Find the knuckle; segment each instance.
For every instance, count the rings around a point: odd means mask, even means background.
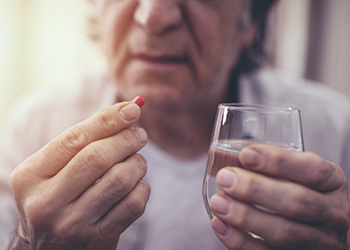
[[[18,166],[10,175],[9,180],[9,184],[12,191],[15,196],[20,192],[21,192],[23,183],[22,184],[22,180],[21,176],[20,171]]]
[[[141,146],[139,142],[136,138],[135,134],[129,129],[125,129],[119,133],[118,136],[123,143],[122,142],[123,147],[123,151],[128,155],[130,155],[133,153],[134,153],[141,148]]]
[[[125,208],[127,208],[125,220],[129,222],[132,221],[136,220],[138,218],[144,213],[146,206],[150,193],[150,187],[146,181],[142,180],[140,180],[140,181],[128,198],[128,199],[125,200],[125,205],[124,203]]]
[[[115,116],[113,115],[111,115],[111,113],[110,108],[104,108],[98,112],[98,116],[97,117],[100,122],[101,123],[109,130],[115,130],[119,125],[119,124],[115,118],[114,120]]]
[[[132,200],[127,204],[128,210],[128,217],[132,220],[138,218],[144,213],[146,205],[146,201],[145,203],[144,199],[136,199],[136,198]]]
[[[147,200],[148,200],[149,197],[151,192],[151,188],[149,184],[146,182],[148,181],[146,181],[142,179],[143,180],[140,180],[139,184],[143,185],[143,189],[142,190]]]
[[[146,174],[147,170],[147,162],[145,158],[140,154],[135,154],[131,157],[133,157],[133,160],[134,158],[138,167],[144,175]]]
[[[250,209],[247,205],[235,204],[234,204],[232,205],[235,206],[234,212],[236,213],[231,217],[234,218],[236,226],[240,228],[247,228],[247,226],[249,219],[249,213]]]
[[[45,202],[42,198],[37,195],[31,195],[26,198],[22,205],[22,210],[24,214],[26,221],[32,225],[37,225],[41,226],[46,224],[47,222],[48,224],[48,219],[52,219],[50,206],[49,202]]]
[[[318,196],[310,195],[306,189],[300,187],[296,187],[294,191],[287,196],[285,200],[286,204],[289,204],[289,214],[293,217],[302,219],[306,219],[310,220],[310,219],[315,217],[316,216],[320,216],[325,213],[326,208],[323,203],[318,200]]]
[[[84,166],[92,172],[96,172],[96,170],[100,171],[101,172],[105,172],[113,163],[104,150],[99,146],[95,143],[91,143],[93,144],[89,144],[87,148],[82,152],[84,152],[82,158],[84,162]]]
[[[128,147],[129,150],[134,150],[132,149],[136,148],[136,143],[137,141],[133,132],[129,129],[125,129],[121,134],[123,140],[126,141],[126,145],[124,146]]]
[[[332,170],[329,166],[321,165],[319,167],[315,167],[313,171],[313,175],[310,175],[313,177],[312,182],[315,185],[319,185],[321,184],[330,177],[333,171]]]
[[[271,161],[277,166],[283,166],[287,164],[288,164],[288,157],[286,157],[286,153],[287,154],[291,153],[288,151],[281,151],[285,153],[276,152],[272,152],[270,158],[271,156]]]
[[[84,130],[78,126],[74,126],[66,131],[67,132],[62,135],[64,136],[59,137],[59,145],[69,152],[75,152],[79,150],[85,145],[87,144],[88,140],[87,136]]]
[[[344,221],[345,227],[348,228],[350,227],[350,209],[348,205],[347,209],[342,210],[344,211],[342,221]]]
[[[129,190],[131,185],[132,185],[132,179],[130,175],[126,174],[117,174],[119,175],[115,175],[111,178],[108,178],[108,182],[109,190],[111,190],[111,192],[116,190],[120,193],[122,194],[126,194]]]
[[[341,187],[345,188],[345,190],[348,190],[348,181],[344,171],[341,167],[337,166],[335,166],[335,171],[337,174],[338,179]]]
[[[301,212],[305,210],[305,208],[311,209],[311,207],[309,207],[310,202],[307,201],[308,197],[305,197],[305,194],[306,195],[304,191],[298,188],[295,188],[294,192],[290,193],[286,198],[286,202],[287,204],[291,204],[290,209],[290,213],[293,214],[295,215],[293,216],[298,216]]]
[[[274,231],[272,235],[271,242],[272,243],[276,245],[282,245],[287,243],[289,238],[293,238],[294,233],[292,229],[288,223],[285,223],[281,224],[277,227],[274,228]]]
[[[247,183],[245,187],[242,191],[242,198],[246,200],[250,200],[254,198],[259,188],[259,182],[254,177],[250,176],[248,177],[247,178],[246,183]]]
[[[334,226],[336,226],[338,232],[342,232],[347,231],[350,225],[350,211],[348,206],[345,210],[344,207],[345,206],[334,205],[334,207],[330,208],[329,208],[324,212],[324,216],[323,216],[326,221],[330,221]]]
[[[83,225],[85,229],[84,234],[88,236],[90,229],[84,222],[79,214],[71,212],[71,207],[67,207],[60,212],[62,212],[57,218],[54,223],[51,223],[50,228],[53,235],[60,237],[67,240],[73,237],[77,239],[82,236],[81,231]]]
[[[59,236],[64,238],[68,238],[71,233],[72,229],[71,227],[72,223],[66,218],[61,219],[63,220],[58,220],[57,222],[52,225],[51,226],[51,230],[54,235]]]
[[[309,168],[310,173],[309,174],[310,178],[310,182],[309,183],[314,186],[320,186],[326,181],[331,178],[331,176],[335,173],[335,169],[329,162],[325,161],[320,162],[321,158],[314,153],[312,152],[307,152],[305,153],[306,165],[310,167]]]
[[[304,190],[297,187],[296,186],[294,192],[290,193],[289,198],[288,204],[294,204],[298,207],[302,206],[304,207],[308,205],[306,199],[309,198],[304,196],[306,195]]]

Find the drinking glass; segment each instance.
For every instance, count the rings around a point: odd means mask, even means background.
[[[304,151],[300,110],[289,107],[275,107],[260,105],[228,104],[220,104],[218,108],[209,151],[205,175],[203,183],[203,196],[210,219],[212,219],[213,215],[209,207],[209,200],[212,195],[221,192],[216,183],[216,175],[219,170],[227,166],[240,166],[238,158],[239,153],[244,147],[253,143],[263,143],[276,145],[282,148],[293,151]]]

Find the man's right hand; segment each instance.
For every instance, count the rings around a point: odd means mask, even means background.
[[[16,237],[10,249],[116,249],[120,234],[143,213],[150,194],[150,187],[143,179],[147,170],[145,158],[136,153],[147,143],[147,133],[141,128],[131,126],[140,118],[140,108],[132,102],[123,102],[107,108],[88,119],[72,127],[53,140],[39,151],[27,159],[15,169],[10,178],[10,183],[17,205],[19,222]]]

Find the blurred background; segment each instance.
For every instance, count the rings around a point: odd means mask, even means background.
[[[90,39],[91,28],[88,21],[92,10],[87,0],[0,0],[0,120],[4,117],[14,103],[24,94],[34,89],[45,88],[58,84],[76,81],[87,75],[96,75],[106,71],[106,63],[97,44]],[[281,0],[271,17],[272,31],[274,38],[269,41],[268,47],[272,55],[272,63],[293,76],[316,80],[350,96],[350,4],[349,0]]]

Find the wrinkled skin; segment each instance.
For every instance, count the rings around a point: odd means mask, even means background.
[[[147,106],[158,109],[175,105],[177,109],[185,106],[188,110],[192,106],[198,108],[197,104],[206,105],[213,105],[222,100],[226,90],[228,77],[231,70],[236,64],[240,51],[251,43],[253,39],[252,35],[255,27],[253,23],[249,23],[245,29],[240,28],[244,5],[244,1],[240,0],[233,1],[229,0],[166,0],[121,0],[117,1],[109,0],[95,0],[99,23],[101,27],[101,42],[108,59],[112,75],[118,87],[120,99],[129,100],[140,93],[147,98]]]
[[[143,213],[150,193],[150,186],[142,179],[147,169],[145,159],[136,153],[147,142],[147,135],[142,128],[131,127],[140,117],[140,108],[135,104],[119,103],[111,107],[105,109],[83,122],[72,127],[56,138],[39,151],[27,159],[15,169],[10,178],[10,183],[17,205],[19,216],[18,236],[10,249],[115,249],[121,233]],[[124,107],[122,116],[117,114]]]
[[[10,183],[16,200],[19,216],[18,234],[11,249],[116,249],[120,234],[144,212],[150,191],[148,184],[142,179],[146,172],[146,162],[137,152],[147,141],[144,129],[129,127],[137,121],[147,131],[149,138],[169,153],[179,157],[188,158],[203,154],[208,148],[217,105],[225,99],[230,71],[236,66],[240,51],[251,44],[256,32],[255,24],[251,20],[242,27],[245,0],[94,0],[101,29],[101,41],[110,65],[110,72],[118,88],[118,101],[130,100],[137,95],[145,95],[147,102],[140,119],[139,108],[128,121],[116,114],[127,103],[118,103],[66,131],[17,167],[11,177]],[[225,170],[236,174],[236,185],[228,188],[227,184],[235,179],[222,169],[218,173],[218,183],[224,193],[213,197],[210,204],[215,216],[212,225],[219,238],[230,250],[239,249],[348,249],[349,206],[346,177],[339,167],[310,153],[295,153],[265,146],[250,146],[260,153],[261,159],[244,150],[240,156],[240,162],[244,168],[229,166]],[[272,214],[257,209],[250,204],[258,204],[277,212]],[[251,238],[247,231],[260,235],[265,241]]]
[[[216,217],[212,221],[212,225],[217,235],[229,249],[252,249],[256,250],[279,249],[348,249],[349,208],[347,180],[341,168],[332,163],[322,159],[313,153],[305,152],[301,153],[288,151],[277,147],[257,144],[244,149],[238,157],[243,167],[227,167],[218,172],[217,181],[220,188],[225,193],[214,195],[210,201],[210,206]],[[251,232],[262,237],[264,241],[253,237],[247,232]],[[258,209],[255,205],[269,209],[269,211]]]
[[[207,150],[210,139],[212,125],[217,106],[226,97],[227,85],[232,68],[236,66],[240,51],[252,43],[255,32],[255,26],[254,22],[249,22],[242,28],[242,18],[246,12],[245,1],[241,0],[189,0],[125,0],[121,1],[103,0],[95,0],[98,20],[101,30],[101,43],[109,61],[110,72],[118,88],[118,100],[128,100],[141,93],[147,100],[140,122],[154,142],[171,153],[181,157],[191,157],[201,154]]]

